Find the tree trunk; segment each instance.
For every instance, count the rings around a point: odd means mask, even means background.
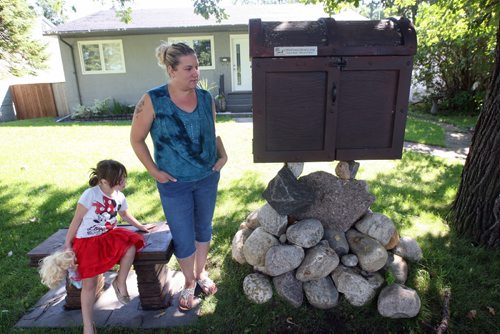
[[[498,247],[500,243],[500,215],[498,207],[500,203],[500,24],[497,28],[497,39],[494,70],[487,95],[485,99],[484,106],[477,123],[468,155],[463,170],[460,185],[449,216],[453,228],[461,235],[472,238],[475,243],[489,247]]]

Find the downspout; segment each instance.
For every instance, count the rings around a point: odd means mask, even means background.
[[[82,100],[80,88],[79,79],[78,78],[76,65],[75,60],[74,50],[73,46],[69,44],[69,43],[62,39],[62,38],[59,34],[59,37],[60,41],[67,45],[70,49],[71,50],[72,62],[76,84],[79,103],[81,106],[82,104]]]

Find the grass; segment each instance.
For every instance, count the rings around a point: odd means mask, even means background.
[[[214,238],[210,258],[210,269],[219,286],[219,292],[202,303],[202,316],[190,327],[173,329],[172,332],[302,332],[375,333],[423,333],[440,322],[443,292],[448,288],[452,290],[450,333],[496,333],[500,331],[498,317],[489,313],[487,306],[500,311],[499,269],[500,251],[474,247],[470,242],[454,235],[446,224],[445,216],[457,189],[462,167],[461,163],[405,151],[402,160],[362,161],[357,178],[366,180],[376,199],[372,209],[390,216],[402,235],[417,238],[425,257],[419,264],[411,264],[407,285],[417,290],[422,302],[421,312],[415,319],[386,319],[377,314],[376,301],[359,309],[342,301],[332,310],[318,310],[307,305],[294,309],[275,295],[270,302],[260,305],[249,303],[242,291],[243,278],[253,270],[231,260],[231,241],[240,224],[250,212],[264,204],[261,193],[282,164],[257,164],[252,161],[252,123],[239,123],[226,119],[216,125],[231,159],[222,171],[217,208],[214,219]],[[125,164],[129,171],[128,185],[125,190],[131,211],[143,222],[163,220],[163,214],[154,183],[133,153],[128,142],[130,122],[56,124],[50,119],[11,122],[0,125],[0,229],[0,333],[80,333],[78,328],[59,330],[36,329],[14,330],[15,323],[48,290],[40,283],[35,269],[29,267],[26,253],[58,229],[69,225],[78,197],[87,186],[88,172],[100,159],[113,158]],[[316,170],[323,170],[333,173],[335,165],[331,162],[305,164],[304,175]],[[112,333],[135,333],[131,329],[107,328],[99,332]],[[475,320],[466,316],[471,309],[478,311]]]
[[[436,115],[433,115],[427,112],[414,108],[415,110],[409,112],[409,118],[416,118],[431,121],[437,123],[444,123],[452,125],[457,127],[463,131],[467,131],[474,128],[478,118],[478,115],[473,115],[466,113],[440,113]]]
[[[417,119],[413,117],[409,117],[407,123],[405,131],[405,141],[416,142],[428,145],[438,146],[442,147],[446,147],[445,140],[445,132],[443,128],[438,125],[425,120]]]

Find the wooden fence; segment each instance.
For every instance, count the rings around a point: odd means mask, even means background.
[[[11,88],[12,99],[14,103],[18,120],[27,119],[46,117],[54,117],[58,116],[58,110],[54,96],[53,85],[55,85],[57,96],[58,94],[58,99],[66,100],[60,96],[61,94],[58,84],[44,83],[40,84],[32,84],[12,85]]]

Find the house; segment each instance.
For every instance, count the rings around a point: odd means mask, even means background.
[[[234,112],[251,112],[251,100],[252,78],[249,50],[248,21],[252,18],[259,18],[263,21],[310,21],[329,16],[324,11],[322,6],[295,4],[292,5],[244,5],[224,8],[230,17],[218,23],[212,18],[207,20],[193,12],[193,8],[134,9],[132,13],[132,22],[128,24],[121,22],[113,9],[103,11],[63,24],[45,32],[49,36],[58,36],[66,81],[66,99],[70,110],[79,105],[93,105],[95,100],[103,100],[110,97],[124,104],[135,104],[143,93],[151,88],[162,84],[167,78],[166,74],[157,64],[154,51],[161,41],[174,42],[185,42],[193,47],[198,55],[200,66],[200,77],[213,87],[211,91],[214,96],[223,92],[227,99],[227,110]],[[365,18],[351,11],[338,15],[333,15],[335,19],[353,20]]]

